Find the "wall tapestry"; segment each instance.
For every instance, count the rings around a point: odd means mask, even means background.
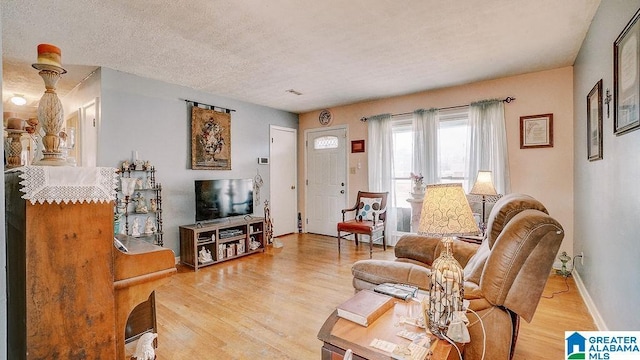
[[[191,141],[192,169],[231,170],[231,139],[230,135],[231,121],[229,113],[215,111],[193,106],[192,108],[191,131],[192,129]]]

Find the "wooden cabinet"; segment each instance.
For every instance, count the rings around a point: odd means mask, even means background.
[[[120,176],[123,178],[135,178],[137,181],[132,195],[128,196],[123,193],[122,183],[119,184],[117,195],[117,201],[115,209],[115,216],[114,233],[119,234],[128,235],[148,241],[163,247],[162,194],[162,189],[161,184],[156,181],[156,171],[154,166],[146,165],[137,170],[135,166],[124,169],[119,169]]]
[[[116,315],[112,258],[114,249],[111,237],[113,202],[91,203],[38,203],[34,204],[21,198],[19,172],[5,174],[7,259],[8,359],[79,359],[89,357],[95,359],[116,359],[116,339],[115,335]]]
[[[264,218],[252,218],[248,219],[229,220],[217,223],[208,223],[180,226],[180,254],[181,263],[193,267],[196,271],[201,267],[206,266],[258,252],[263,252],[265,244],[264,223]],[[211,260],[202,260],[208,256],[206,254],[211,254]]]
[[[174,252],[139,239],[119,238],[129,251],[115,249],[113,235],[113,184],[116,178],[112,168],[56,168],[64,171],[47,171],[48,167],[22,167],[5,174],[5,216],[7,247],[7,358],[12,360],[49,359],[110,359],[125,360],[125,337],[130,338],[141,332],[155,330],[154,289],[165,283],[176,270]]]

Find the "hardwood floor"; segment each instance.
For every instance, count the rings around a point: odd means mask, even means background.
[[[278,249],[268,248],[265,252],[203,268],[196,273],[192,269],[180,266],[170,282],[156,290],[158,337],[157,360],[206,359],[319,359],[321,343],[317,338],[317,332],[336,306],[353,294],[350,269],[354,261],[368,258],[368,245],[362,243],[357,250],[352,242],[342,244],[342,253],[338,256],[336,239],[312,234],[294,234],[280,238],[285,246]],[[564,330],[589,330],[596,329],[570,277],[570,292],[555,295],[552,299],[542,299],[531,325],[522,321],[515,359],[543,359],[562,358],[564,351]],[[565,288],[564,277],[552,275],[545,291],[545,296]],[[374,248],[373,259],[394,259],[393,249]]]

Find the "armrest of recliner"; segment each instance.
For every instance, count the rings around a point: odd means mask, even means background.
[[[408,259],[420,262],[430,266],[439,255],[445,249],[441,238],[433,238],[416,234],[408,234],[401,237],[396,244],[394,249],[395,255],[398,259]],[[467,263],[476,252],[479,245],[456,240],[453,244],[452,249],[454,257],[459,262],[462,267],[465,267]]]
[[[437,256],[436,254],[436,250],[441,242],[441,239],[433,238],[415,234],[408,234],[401,237],[396,244],[394,248],[395,256],[398,258],[404,258],[418,261],[430,266]]]
[[[429,284],[430,270],[426,267],[409,262],[382,260],[370,260],[359,260],[352,266],[353,284],[357,291],[366,288],[370,289],[379,284],[384,283],[393,283],[408,284],[416,286],[424,290],[428,290]]]

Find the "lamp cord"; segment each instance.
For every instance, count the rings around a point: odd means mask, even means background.
[[[486,333],[482,318],[474,311],[468,308],[466,309],[471,312],[478,317],[479,322],[482,330],[483,338],[483,348],[482,353],[481,360],[484,360],[485,356],[486,348]],[[457,350],[459,357],[460,360],[463,360],[463,358],[460,350],[453,340],[446,336],[447,335],[442,334],[445,340],[448,342]]]
[[[572,273],[575,268],[575,262],[576,258],[582,257],[582,255],[576,255],[572,260],[572,267],[567,276],[563,276],[565,280],[565,284],[566,288],[563,290],[558,291],[554,292],[549,296],[541,296],[541,297],[546,299],[550,299],[554,298],[555,295],[557,295],[568,292],[570,291],[570,287],[568,283],[568,278]]]
[[[446,341],[448,342],[457,350],[459,357],[460,360],[463,360],[462,355],[460,350],[453,340],[446,336],[447,335],[441,334]]]
[[[565,277],[564,277],[566,288],[566,289],[554,292],[549,296],[546,296],[542,295],[541,297],[546,299],[550,299],[554,298],[555,295],[558,295],[564,293],[569,292],[570,288],[568,282],[568,276],[567,276]]]

